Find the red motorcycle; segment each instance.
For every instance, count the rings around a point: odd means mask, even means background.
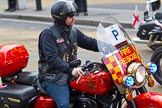
[[[70,92],[71,96],[70,101],[70,107],[73,108],[162,108],[162,94],[157,93],[153,92],[148,92],[145,87],[146,81],[150,87],[153,87],[154,82],[151,75],[156,72],[157,68],[155,64],[151,62],[143,66],[142,60],[134,45],[129,37],[123,28],[117,20],[111,17],[107,17],[98,25],[97,32],[98,46],[101,56],[101,62],[96,62],[86,61],[86,63],[82,65],[80,60],[76,60],[70,63],[70,67],[82,66],[82,70],[86,73],[83,77],[77,78],[72,79],[70,83]],[[27,64],[29,55],[24,45],[17,44],[9,44],[0,46],[0,68],[1,66],[0,74],[2,81],[2,85],[0,88],[0,108],[56,108],[56,105],[54,101],[44,90],[40,85],[38,78],[37,79],[38,72],[27,72],[23,71]]]

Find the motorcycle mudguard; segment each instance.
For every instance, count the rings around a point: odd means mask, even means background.
[[[141,94],[135,97],[134,100],[137,108],[162,108],[162,94],[154,92],[148,92]],[[129,108],[128,106],[127,108]]]

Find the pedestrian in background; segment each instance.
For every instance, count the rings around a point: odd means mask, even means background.
[[[8,0],[8,8],[4,10],[6,11],[8,11],[12,12],[16,10],[16,0]]]
[[[75,3],[78,7],[78,9],[76,13],[76,16],[78,16],[81,11],[82,13],[82,6],[81,2],[82,4],[81,0],[74,0]]]
[[[87,6],[87,0],[74,0],[74,1],[77,5],[78,6],[78,10],[76,14],[77,17],[79,14],[79,13],[84,12],[84,16],[87,16],[88,15]]]

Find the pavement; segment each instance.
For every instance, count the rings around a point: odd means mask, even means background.
[[[88,16],[84,16],[82,12],[79,16],[76,16],[76,24],[82,25],[93,26],[97,26],[100,20],[107,16],[112,16],[118,19],[121,24],[126,28],[132,28],[132,24],[131,26],[132,20],[132,14],[135,8],[135,4],[140,5],[139,13],[141,21],[143,18],[143,11],[145,7],[146,1],[144,0],[117,0],[111,1],[107,0],[87,0],[88,4]],[[36,2],[34,0],[17,0],[19,5],[20,6],[17,6],[19,9],[13,12],[6,12],[3,10],[7,8],[7,0],[1,0],[0,7],[0,18],[9,18],[16,19],[31,20],[35,21],[52,22],[51,16],[50,13],[50,9],[55,0],[42,0],[42,10],[37,10],[36,6]],[[25,5],[21,3],[24,1]]]

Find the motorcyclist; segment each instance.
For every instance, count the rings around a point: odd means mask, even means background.
[[[69,87],[68,82],[71,76],[78,77],[84,75],[84,73],[81,69],[81,67],[73,68],[70,67],[69,64],[70,61],[77,59],[77,51],[78,47],[97,52],[98,50],[97,44],[97,40],[93,38],[89,37],[84,34],[78,29],[74,27],[73,26],[75,19],[75,14],[77,10],[77,6],[73,1],[61,0],[57,0],[53,5],[51,9],[51,13],[52,17],[54,20],[54,24],[50,27],[45,29],[40,33],[38,45],[39,53],[39,59],[38,63],[39,71],[39,78],[42,86],[45,90],[55,101],[57,105],[57,108],[69,108]]]

